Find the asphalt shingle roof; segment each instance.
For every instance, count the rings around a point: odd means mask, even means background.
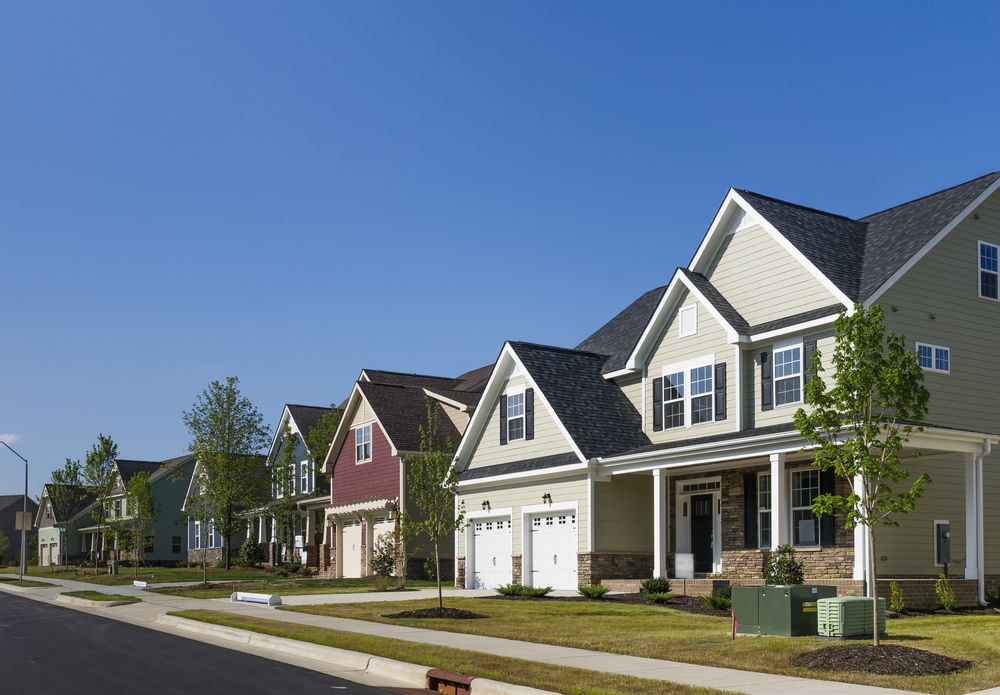
[[[574,453],[565,453],[542,457],[463,470],[459,475],[460,480],[470,480],[499,475],[539,470],[577,463],[581,463]]]
[[[744,335],[750,333],[751,327],[746,320],[725,298],[704,275],[682,268],[680,270],[705,297],[737,332]]]
[[[303,437],[307,437],[309,432],[318,422],[324,415],[334,409],[328,407],[310,406],[295,404],[286,404],[290,414],[297,426]]]
[[[388,437],[400,452],[415,452],[420,450],[420,427],[427,422],[427,410],[428,396],[424,393],[423,388],[359,381],[358,385],[362,393],[375,412]],[[453,447],[457,447],[461,437],[451,420],[445,414],[440,403],[432,400],[433,407],[438,409],[438,423],[441,436],[445,439],[450,439]]]
[[[664,285],[645,293],[620,312],[577,346],[576,350],[598,353],[607,357],[603,370],[605,373],[623,369],[666,289]]]
[[[49,492],[49,499],[53,506],[53,511],[56,521],[61,523],[71,520],[94,502],[96,496],[83,486],[75,485],[57,485],[53,483],[47,483],[46,488]],[[61,495],[55,488],[61,488],[66,493]]]
[[[139,472],[145,472],[151,476],[155,472],[161,467],[162,462],[118,459],[116,463],[122,480],[122,485],[127,485],[130,479]]]

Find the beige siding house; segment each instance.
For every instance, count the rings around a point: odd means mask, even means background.
[[[684,578],[690,591],[709,590],[715,582],[760,583],[765,559],[777,545],[794,544],[810,578],[838,585],[844,594],[886,590],[889,579],[899,580],[916,606],[928,583],[944,570],[936,539],[950,531],[951,549],[947,567],[962,603],[982,601],[986,586],[1000,578],[1000,459],[991,453],[1000,432],[1000,373],[980,367],[996,355],[1000,318],[1000,173],[994,173],[857,220],[741,190],[730,190],[688,266],[677,270],[667,285],[644,294],[574,349],[506,342],[454,461],[460,477],[458,501],[472,522],[456,539],[458,585],[478,588],[511,582],[569,588],[592,582],[629,587],[651,575]],[[888,329],[905,334],[924,368],[932,402],[922,430],[912,436],[906,453],[912,474],[928,473],[933,481],[914,513],[880,532],[876,561],[886,585],[868,582],[866,534],[846,530],[842,513],[816,518],[810,504],[819,493],[846,491],[848,482],[817,470],[793,424],[814,355],[831,356],[834,346],[833,320],[858,304],[883,306]]]

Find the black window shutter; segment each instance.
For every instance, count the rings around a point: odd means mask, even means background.
[[[533,389],[528,387],[525,391],[525,440],[532,440],[534,435]]]
[[[805,400],[805,387],[810,381],[812,374],[812,364],[813,356],[815,352],[817,343],[816,339],[804,340],[803,349],[803,400]]]
[[[820,542],[821,546],[831,546],[835,545],[835,518],[833,512],[820,517]],[[835,484],[835,478],[834,471],[829,469],[820,472],[820,494],[834,494]]]
[[[500,444],[505,445],[508,443],[507,438],[507,395],[501,395],[500,400]]]
[[[657,378],[652,381],[653,395],[653,431],[662,431],[663,427],[663,378]]]
[[[727,378],[726,380],[727,367],[726,362],[715,364],[715,372],[714,376],[715,380],[715,421],[725,420],[727,416],[726,408],[727,394]]]
[[[754,549],[759,546],[759,542],[757,526],[758,520],[757,497],[757,474],[754,472],[744,473],[744,516],[745,548],[750,549]]]
[[[773,409],[773,374],[770,351],[765,351],[760,353],[761,371],[761,411],[767,411]]]

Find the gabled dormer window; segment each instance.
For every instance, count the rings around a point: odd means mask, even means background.
[[[357,428],[355,431],[356,447],[356,463],[359,463],[371,460],[372,456],[371,442],[372,436],[372,426],[369,424]]]
[[[979,296],[995,300],[1000,299],[1000,246],[980,241],[979,246]]]
[[[507,438],[508,442],[524,438],[524,392],[507,395]]]

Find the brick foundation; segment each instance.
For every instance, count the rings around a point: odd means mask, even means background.
[[[456,568],[454,585],[458,588],[464,588],[465,586],[466,561],[464,556],[456,558]]]

